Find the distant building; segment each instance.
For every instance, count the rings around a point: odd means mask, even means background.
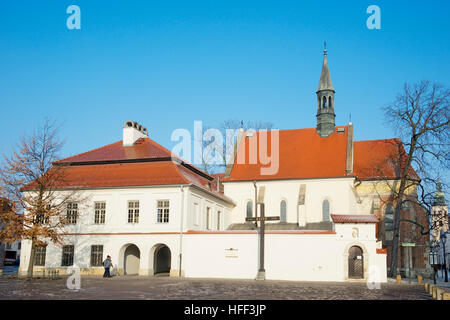
[[[0,242],[0,274],[2,273],[1,269],[2,269],[5,263],[5,247],[6,247],[5,243]],[[8,202],[7,199],[1,198],[0,199],[0,212],[6,210],[8,206]],[[3,229],[4,226],[1,222],[0,225],[0,230]]]
[[[450,257],[450,232],[449,228],[450,220],[448,212],[448,206],[445,201],[445,198],[440,181],[438,181],[434,200],[433,209],[432,223],[435,227],[432,233],[432,243],[434,244],[436,251],[438,255],[438,263],[442,266],[446,265],[448,269],[450,269],[450,265],[449,261]]]
[[[20,263],[20,261],[21,241],[16,241],[11,244],[6,243],[4,246],[4,265],[16,265]]]

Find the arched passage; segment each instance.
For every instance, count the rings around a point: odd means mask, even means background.
[[[124,252],[124,274],[127,275],[135,275],[139,274],[140,262],[140,252],[139,248],[135,245],[131,244],[126,247],[126,248]]]
[[[165,275],[169,276],[170,275],[171,263],[171,252],[168,246],[164,245],[165,244],[160,244],[155,248],[154,253],[153,266],[154,274],[157,275]]]

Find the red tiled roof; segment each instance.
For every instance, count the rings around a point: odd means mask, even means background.
[[[149,138],[141,138],[131,146],[123,146],[122,140],[117,142],[54,162],[55,170],[60,170],[65,178],[54,188],[90,188],[165,185],[183,185],[192,184],[225,200],[232,203],[230,199],[224,196],[223,192],[217,190],[216,183],[213,177],[203,172],[194,166],[185,162],[170,151]],[[33,182],[23,189],[30,191],[33,187]]]
[[[361,180],[367,180],[385,178],[397,180],[400,176],[400,171],[395,164],[399,164],[398,155],[402,154],[402,162],[406,157],[401,141],[397,139],[391,139],[364,141],[354,141],[353,172],[346,174],[347,136],[348,126],[339,126],[330,136],[323,138],[319,136],[314,128],[305,129],[279,130],[279,171],[272,175],[261,175],[261,168],[269,167],[269,164],[265,165],[261,163],[259,156],[259,143],[257,144],[258,164],[250,164],[249,151],[253,139],[259,140],[259,131],[250,138],[243,137],[229,177],[222,181],[240,181],[263,180],[288,179],[327,178],[337,177],[356,176]],[[267,143],[268,155],[271,153],[270,131],[267,135]],[[245,154],[245,163],[238,163],[238,158]],[[417,173],[411,168],[410,175],[418,179]],[[344,129],[344,133],[337,133],[338,128]]]
[[[394,179],[400,179],[401,173],[401,168],[405,167],[406,158],[406,154],[402,143],[400,139],[384,139],[382,140],[354,141],[354,169],[353,173],[361,180],[381,179],[383,178]],[[409,176],[414,179],[420,179],[412,167],[410,168]]]
[[[61,170],[58,175],[63,177],[54,188],[89,188],[120,187],[161,185],[186,185],[191,184],[196,186],[219,197],[228,202],[233,202],[221,193],[216,191],[215,183],[203,176],[194,172],[183,164],[176,161],[154,161],[150,162],[114,163],[92,164],[79,165],[57,166],[55,170]],[[23,189],[26,190],[33,190],[33,182]]]
[[[345,128],[345,133],[339,133],[336,132],[325,138],[320,137],[314,128],[305,129],[279,130],[279,164],[278,173],[271,175],[262,175],[260,169],[270,165],[262,165],[258,155],[258,164],[249,164],[249,150],[252,139],[259,139],[260,133],[258,132],[250,138],[243,137],[236,159],[229,177],[223,181],[238,181],[282,179],[304,178],[337,177],[345,176],[346,143],[347,135],[347,126],[337,128]],[[267,144],[268,154],[271,154],[271,134],[269,130],[267,137]],[[245,163],[241,164],[237,164],[240,155],[245,154]],[[259,142],[256,150],[259,155]]]
[[[166,158],[175,157],[175,155],[170,151],[149,138],[141,138],[131,146],[123,146],[123,142],[119,141],[102,147],[60,160],[55,162],[56,164],[67,163],[84,163],[116,161],[137,160],[147,159]]]
[[[338,223],[376,223],[380,221],[373,215],[341,215],[331,214],[331,216],[333,220],[333,222]]]

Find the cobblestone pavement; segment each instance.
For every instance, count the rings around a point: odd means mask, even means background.
[[[193,300],[258,300],[262,299],[267,300],[362,300],[431,300],[430,296],[425,293],[422,285],[387,283],[381,285],[381,289],[368,289],[365,283],[347,282],[343,283],[329,282],[324,283],[311,282],[278,281],[268,280],[264,281],[219,279],[207,279],[125,276],[107,279],[97,276],[82,276],[81,281],[81,288],[77,291],[69,290],[66,285],[67,277],[56,280],[44,279],[35,279],[31,282],[24,279],[0,279],[0,300],[11,299],[131,299],[169,300],[173,299],[182,300],[186,299]]]

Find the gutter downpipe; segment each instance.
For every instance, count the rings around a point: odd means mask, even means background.
[[[182,246],[183,234],[184,208],[184,187],[182,186],[180,186],[181,193],[182,197],[181,206],[181,211],[180,234],[179,232],[180,236],[179,257],[179,277],[183,276],[182,275]]]

